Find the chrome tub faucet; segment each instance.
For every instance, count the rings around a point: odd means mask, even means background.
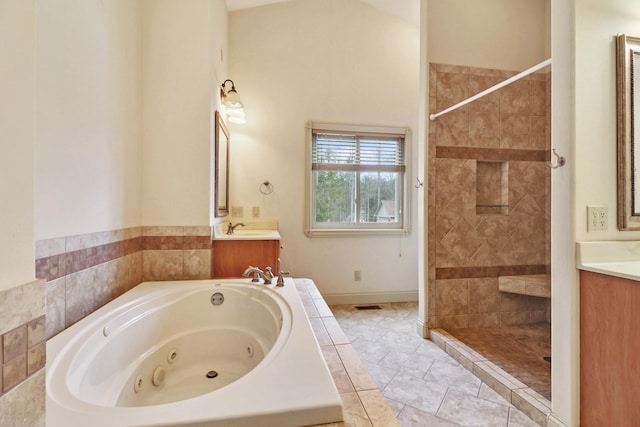
[[[260,268],[252,266],[249,266],[242,274],[243,277],[248,277],[253,274],[252,282],[259,282],[261,277],[264,273]]]
[[[273,275],[271,267],[266,267],[264,271],[257,267],[249,266],[241,275],[245,277],[250,277],[250,275],[253,275],[252,282],[259,282],[261,278],[264,280],[264,284],[271,284],[272,280],[275,276]]]

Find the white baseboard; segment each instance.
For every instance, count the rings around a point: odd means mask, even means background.
[[[339,294],[323,294],[323,297],[328,305],[362,304],[382,303],[401,302],[411,302],[418,301],[418,291],[401,291],[399,292],[389,292],[367,293]]]
[[[552,413],[548,415],[547,422],[547,427],[569,427],[568,425],[564,423],[559,419]]]

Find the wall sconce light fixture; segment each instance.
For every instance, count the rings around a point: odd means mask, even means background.
[[[220,91],[221,104],[225,107],[226,116],[228,121],[234,123],[242,124],[246,123],[244,108],[243,104],[237,92],[233,80],[227,79],[222,83]],[[231,83],[231,88],[227,90],[227,83]]]

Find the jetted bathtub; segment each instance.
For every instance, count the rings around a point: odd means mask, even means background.
[[[341,400],[314,336],[292,279],[286,278],[284,287],[252,283],[248,280],[215,280],[142,283],[59,334],[47,342],[47,399],[46,422],[48,427],[125,426],[278,426],[304,426],[343,420]]]

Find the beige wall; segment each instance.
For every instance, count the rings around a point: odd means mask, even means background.
[[[575,89],[574,98],[575,112],[574,139],[576,168],[575,199],[575,227],[577,240],[627,240],[640,238],[640,232],[617,232],[616,217],[616,118],[615,47],[614,35],[623,33],[631,36],[640,37],[640,6],[635,2],[624,1],[590,0],[575,2]],[[586,209],[588,205],[603,205],[609,207],[609,221],[608,232],[587,232],[586,223]]]
[[[171,0],[142,0],[143,53],[142,60],[143,75],[142,154],[144,159],[141,170],[142,184],[142,222],[146,225],[197,225],[210,223],[210,175],[213,113],[218,97],[218,86],[226,77],[226,11],[223,0],[197,0],[186,2]]]
[[[34,37],[35,19],[35,1],[17,0],[0,0],[0,49],[0,129],[0,195],[2,199],[2,207],[0,211],[0,291],[34,280],[33,209],[34,121],[35,112],[34,85],[35,41]]]
[[[231,125],[231,205],[244,206],[246,219],[250,220],[251,206],[259,206],[263,218],[277,218],[283,239],[282,266],[297,277],[311,277],[329,300],[335,295],[387,293],[386,297],[397,292],[417,298],[417,192],[414,188],[417,158],[411,156],[412,170],[409,176],[408,196],[412,199],[411,222],[414,229],[408,237],[309,238],[304,235],[305,125],[309,120],[356,124],[410,127],[413,131],[412,153],[416,153],[419,92],[419,28],[355,0],[336,0],[322,1],[300,0],[230,13],[230,76],[245,104],[247,125]],[[258,187],[266,178],[274,184],[274,193],[267,197],[259,193]],[[362,281],[354,282],[354,270],[362,270]]]
[[[614,36],[619,33],[639,36],[640,8],[637,3],[623,0],[575,0],[569,3],[552,0],[553,87],[552,142],[559,152],[567,155],[568,166],[552,174],[552,232],[553,280],[561,285],[552,287],[553,309],[552,357],[556,366],[552,373],[553,403],[552,425],[579,426],[579,286],[575,262],[575,242],[582,240],[630,240],[640,238],[640,232],[617,232],[616,219],[616,136],[615,49]],[[586,209],[587,205],[604,205],[609,207],[609,223],[607,232],[586,232]]]
[[[43,426],[44,422],[45,401],[44,396],[44,334],[38,333],[44,329],[44,283],[33,281],[35,277],[33,262],[35,256],[34,239],[34,146],[35,96],[34,89],[36,4],[31,0],[0,0],[0,100],[0,195],[2,202],[0,213],[0,341],[3,356],[0,361],[0,425],[9,425],[18,427]]]
[[[199,225],[209,223],[212,116],[218,98],[217,86],[226,66],[227,14],[223,0],[199,0],[185,3],[177,0],[151,1],[116,0],[111,2],[63,0],[63,2],[39,2],[37,81],[38,114],[36,132],[36,240],[146,225]]]
[[[58,2],[38,1],[36,81],[37,118],[36,125],[35,208],[36,212],[35,229],[36,238],[41,239],[140,225],[140,150],[139,146],[140,100],[140,3],[127,0],[104,1],[92,0],[63,0]]]
[[[428,0],[428,54],[430,62],[507,70],[524,70],[549,58],[548,7],[549,0]]]

